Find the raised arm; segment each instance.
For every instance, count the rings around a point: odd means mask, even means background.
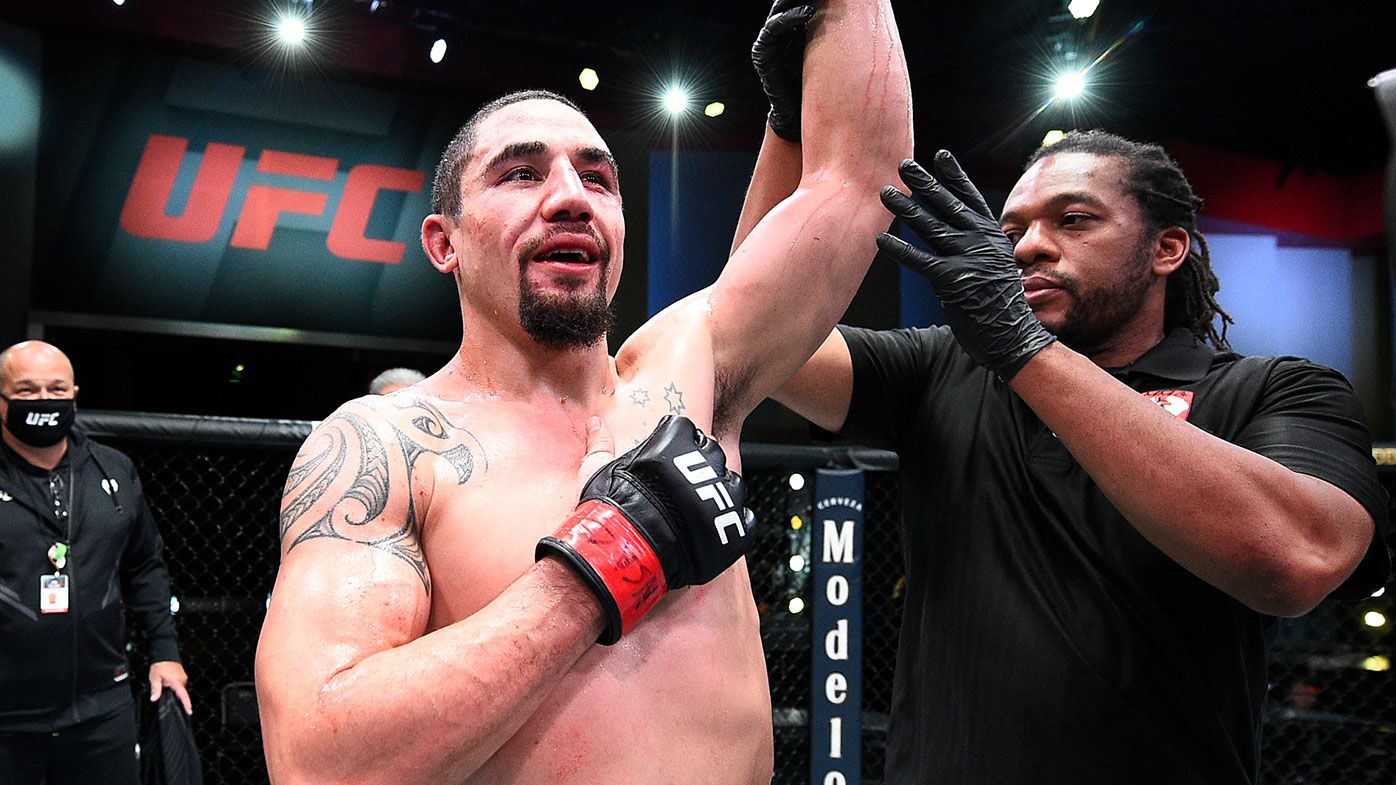
[[[752,62],[770,103],[770,109],[762,143],[748,191],[745,198],[729,256],[735,253],[757,222],[777,204],[792,194],[799,183],[801,168],[800,134],[803,63],[810,21],[816,10],[815,0],[775,0],[769,14],[752,47]]]
[[[799,184],[801,171],[801,149],[799,144],[781,138],[767,125],[753,173],[742,207],[729,256],[734,256],[759,221],[777,205],[794,193]]]
[[[714,430],[721,433],[739,424],[744,415],[795,371],[820,346],[853,297],[876,251],[875,237],[890,222],[877,197],[881,184],[892,181],[898,162],[911,153],[911,109],[904,54],[887,0],[823,0],[810,24],[804,64],[800,147],[768,134],[736,249],[715,286],[707,292],[718,384]],[[778,197],[791,177],[790,151],[799,149],[798,186],[745,231],[762,203]],[[762,176],[767,165],[773,177],[768,183]]]

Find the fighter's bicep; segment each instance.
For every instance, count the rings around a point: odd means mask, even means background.
[[[348,403],[317,427],[302,446],[288,474],[280,518],[282,559],[262,630],[257,657],[258,696],[265,694],[263,719],[278,730],[304,714],[337,677],[376,653],[404,644],[424,634],[430,609],[430,582],[422,552],[404,451],[392,444],[394,427],[376,412],[362,404]]]
[[[328,663],[313,669],[331,672],[349,667],[373,653],[407,643],[425,633],[431,603],[414,571],[389,554],[343,542],[326,542],[314,549],[306,549],[284,562],[278,574],[263,631],[264,641],[272,632],[278,649],[293,654],[294,667],[305,668],[311,661]]]
[[[742,416],[787,380],[819,347],[849,303],[867,265],[851,265],[849,259],[871,260],[879,224],[872,223],[865,205],[854,197],[853,189],[823,180],[805,184],[763,218],[733,255],[711,292],[715,356],[719,375],[732,381],[719,408]],[[886,224],[885,214],[878,205],[878,222]]]
[[[315,722],[306,722],[335,701],[344,680],[375,655],[404,645],[426,634],[430,602],[414,571],[393,556],[351,543],[326,539],[289,555],[281,566],[261,632],[256,658],[256,680],[268,755],[282,761],[304,761],[306,750],[313,749],[303,734],[314,732]]]
[[[384,436],[384,431],[392,432],[353,406],[345,406],[316,428],[301,448],[289,472],[282,503],[279,528],[283,558],[288,558],[317,540],[337,541],[349,546],[372,549],[398,559],[415,574],[428,595],[431,586],[420,542],[420,529],[409,465],[403,450]]]

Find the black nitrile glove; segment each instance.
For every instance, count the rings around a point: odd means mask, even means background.
[[[916,199],[910,198],[888,185],[881,191],[882,204],[927,242],[929,254],[886,232],[878,236],[879,251],[929,280],[941,302],[949,325],[962,348],[976,361],[1008,382],[1036,353],[1057,339],[1034,316],[1027,302],[1010,240],[1005,236],[980,193],[948,151],[941,150],[933,160],[936,177],[908,158],[900,167],[901,178]]]
[[[795,143],[800,143],[802,68],[808,22],[815,14],[815,6],[807,0],[775,0],[770,12],[752,47],[752,60],[770,104],[768,121],[773,131],[783,139]]]

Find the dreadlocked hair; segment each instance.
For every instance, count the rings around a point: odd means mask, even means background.
[[[1196,226],[1196,216],[1204,203],[1193,191],[1180,167],[1164,149],[1158,145],[1133,141],[1101,130],[1070,131],[1058,143],[1037,149],[1026,163],[1025,170],[1044,158],[1062,153],[1083,153],[1121,158],[1127,162],[1125,189],[1136,198],[1151,232],[1181,226],[1192,239],[1187,257],[1179,268],[1169,276],[1166,286],[1164,328],[1186,327],[1199,339],[1221,350],[1230,350],[1226,338],[1227,326],[1235,321],[1217,302],[1215,297],[1221,285],[1212,268],[1208,245]]]

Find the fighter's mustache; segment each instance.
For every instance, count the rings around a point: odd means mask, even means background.
[[[541,235],[528,239],[521,248],[519,255],[519,263],[521,270],[538,256],[539,250],[561,235],[584,236],[596,247],[596,255],[588,261],[608,266],[611,255],[610,247],[589,222],[560,222],[551,225]]]

